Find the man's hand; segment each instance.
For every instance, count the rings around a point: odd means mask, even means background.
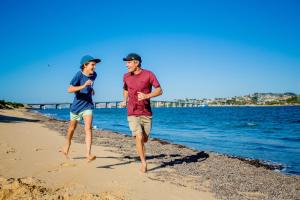
[[[120,104],[121,109],[122,108],[125,108],[127,103],[125,102],[127,101],[122,101]]]
[[[138,92],[138,101],[139,101],[150,98],[149,95],[150,94],[145,94],[141,92]]]

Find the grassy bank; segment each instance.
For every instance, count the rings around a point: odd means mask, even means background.
[[[23,104],[19,103],[11,102],[7,102],[3,100],[0,100],[0,109],[10,109],[19,108],[23,108],[24,106]]]

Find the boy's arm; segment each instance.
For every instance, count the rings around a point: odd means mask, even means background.
[[[147,94],[141,93],[143,92],[138,92],[138,100],[140,101],[146,99],[148,99],[162,95],[163,91],[162,91],[161,87],[157,87],[152,93]]]
[[[70,93],[74,93],[79,91],[90,85],[92,85],[93,81],[89,80],[87,80],[84,84],[84,85],[79,86],[75,86],[71,85],[69,86],[68,91]]]

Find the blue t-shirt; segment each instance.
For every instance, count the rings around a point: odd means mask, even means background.
[[[77,114],[85,110],[92,109],[94,109],[94,105],[92,99],[92,93],[93,89],[92,86],[88,86],[83,89],[77,92],[75,92],[75,96],[72,104],[70,110],[72,113]],[[97,74],[95,71],[93,75],[89,76],[87,76],[80,71],[73,77],[73,78],[70,83],[70,85],[75,86],[79,86],[84,85],[84,84],[87,80],[91,80],[93,81],[96,79],[97,75]]]

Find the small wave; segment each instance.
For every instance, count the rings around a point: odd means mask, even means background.
[[[257,124],[253,123],[247,123],[248,126],[257,126]]]
[[[31,110],[29,111],[33,113],[37,113],[41,114],[39,111],[35,110]]]
[[[282,171],[285,168],[283,164],[279,163],[277,163],[270,161],[261,160],[257,159],[247,158],[236,156],[227,156],[231,158],[240,160],[254,166],[258,167],[262,167],[266,169],[273,170],[278,170]]]
[[[297,174],[295,175],[300,175],[300,172],[299,171],[289,170],[285,170],[286,173],[294,175]]]
[[[126,125],[118,124],[112,124],[113,127],[128,127]]]
[[[58,118],[56,114],[44,113],[39,113],[41,114],[52,119],[54,119]]]
[[[262,151],[271,151],[272,149],[271,148],[263,147],[255,147],[255,150]]]
[[[249,122],[241,124],[240,124],[233,127],[240,128],[250,128],[248,127],[253,128],[257,126],[258,126],[258,124]]]

